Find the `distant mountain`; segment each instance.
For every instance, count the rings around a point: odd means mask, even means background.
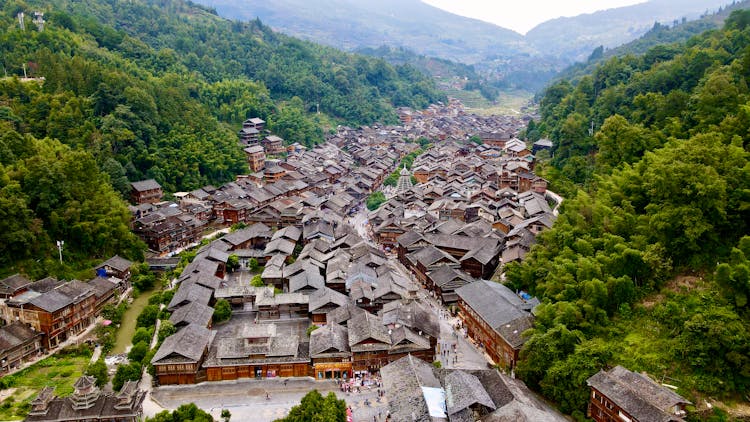
[[[525,36],[489,23],[456,15],[416,0],[195,0],[214,9],[224,17],[243,20],[259,19],[273,28],[285,33],[346,50],[377,49],[381,47],[404,47],[420,56],[434,57],[473,65],[482,78],[497,88],[519,88],[534,90],[541,88],[558,72],[574,62],[586,59],[593,49],[601,45],[611,48],[638,38],[652,28],[655,22],[671,25],[674,20],[692,20],[731,1],[727,0],[652,0],[636,5],[566,18],[555,19],[538,25]],[[398,62],[403,59],[388,53],[380,56]],[[423,68],[423,59],[409,63]]]
[[[607,48],[612,48],[636,39],[651,29],[655,22],[670,23],[676,21],[696,19],[702,15],[714,11],[719,7],[731,3],[726,0],[652,0],[631,6],[610,9],[589,14],[584,14],[568,18],[559,18],[547,21],[537,26],[526,34],[525,40],[542,55],[548,55],[577,61],[586,59],[593,49],[601,45]]]
[[[683,21],[675,25],[667,25],[655,23],[651,29],[639,38],[611,49],[601,49],[593,54],[584,62],[575,63],[557,75],[555,79],[568,79],[576,81],[582,76],[594,72],[595,67],[607,59],[629,54],[636,55],[649,54],[655,57],[663,57],[676,47],[671,44],[686,42],[691,38],[708,30],[721,28],[726,20],[733,11],[750,7],[750,0],[742,0],[722,8],[715,13],[709,14],[693,21]],[[648,52],[658,45],[663,47]]]
[[[288,34],[347,50],[368,47],[376,48],[385,45],[406,47],[421,54],[453,60],[471,64],[480,61],[488,55],[501,52],[511,55],[530,51],[521,34],[482,21],[458,16],[429,5],[419,0],[239,0],[198,0],[198,2],[215,8],[218,13],[224,17],[245,20],[258,18],[275,29]]]

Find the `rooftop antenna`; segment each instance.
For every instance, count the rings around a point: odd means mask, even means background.
[[[24,14],[24,12],[19,12],[17,16],[19,21],[20,29],[24,31],[25,31]]]

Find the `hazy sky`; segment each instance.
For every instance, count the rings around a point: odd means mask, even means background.
[[[646,0],[423,0],[424,2],[456,14],[486,21],[524,34],[538,24],[547,20],[563,16],[572,16],[617,7],[641,3]]]

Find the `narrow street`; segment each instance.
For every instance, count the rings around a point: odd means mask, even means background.
[[[354,227],[357,233],[365,242],[374,247],[380,249],[379,245],[374,242],[371,235],[369,226],[368,221],[368,211],[366,207],[363,203],[359,208],[358,212],[353,216],[348,218],[347,221],[352,227]]]
[[[465,335],[465,331],[456,329],[459,322],[459,318],[451,316],[445,307],[430,295],[428,291],[420,286],[418,297],[423,303],[428,304],[439,319],[441,331],[436,352],[436,360],[440,360],[442,368],[455,369],[487,369],[491,364],[488,357],[473,344]],[[390,257],[389,260],[393,267],[404,276],[408,278],[419,286],[419,281],[394,257]]]

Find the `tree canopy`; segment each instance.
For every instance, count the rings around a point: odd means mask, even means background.
[[[337,399],[334,393],[330,392],[324,398],[317,390],[313,390],[305,395],[302,399],[300,404],[292,407],[288,416],[284,418],[275,420],[275,422],[323,422],[344,421],[346,418],[346,404],[344,400]]]
[[[750,158],[747,133],[750,126],[748,80],[750,30],[741,23],[750,12],[735,12],[723,30],[707,32],[680,46],[654,49],[644,55],[617,57],[604,62],[575,84],[563,79],[549,88],[540,101],[542,121],[533,129],[557,141],[551,166],[541,166],[553,190],[563,190],[567,197],[553,228],[540,234],[524,262],[505,266],[507,283],[530,291],[543,301],[536,311],[535,328],[529,330],[516,373],[531,386],[559,404],[562,410],[582,419],[588,399],[587,378],[606,366],[621,364],[630,369],[678,379],[679,392],[695,400],[702,395],[732,396],[746,394],[750,385],[750,359],[745,250],[750,216]]]

